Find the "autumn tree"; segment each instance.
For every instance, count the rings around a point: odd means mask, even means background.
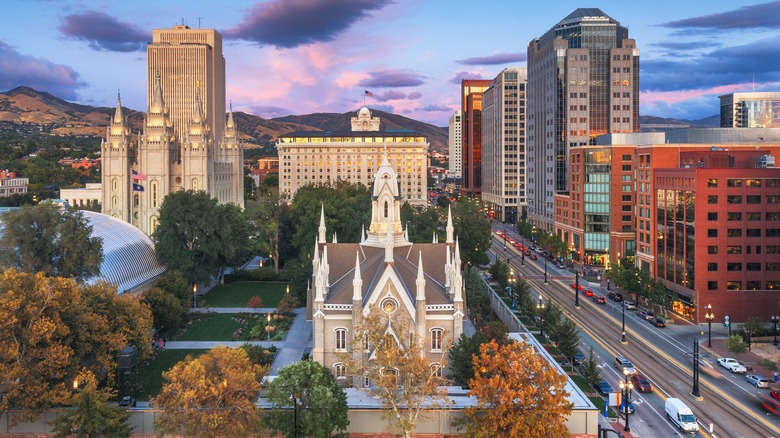
[[[251,363],[244,349],[232,349],[225,347],[217,347],[196,358],[188,357],[163,374],[165,383],[159,395],[152,399],[151,404],[162,411],[156,423],[160,434],[176,434],[190,436],[214,437],[219,436],[244,436],[257,432],[260,424],[260,412],[255,402],[260,390],[260,381],[268,369]]]
[[[476,397],[477,405],[464,409],[466,432],[469,436],[480,437],[568,437],[569,433],[565,424],[565,419],[572,409],[565,388],[567,377],[560,373],[541,356],[535,352],[532,346],[524,343],[514,342],[502,345],[492,341],[481,346],[479,355],[474,360],[475,375],[469,385],[470,395]]]
[[[103,258],[101,237],[92,237],[92,227],[80,211],[63,209],[51,202],[43,202],[33,207],[27,205],[18,210],[12,210],[3,214],[4,231],[0,235],[0,267],[4,269],[14,268],[29,273],[42,273],[48,276],[73,277],[77,280],[82,280],[99,274]]]
[[[95,378],[90,372],[86,371],[80,374],[76,383],[77,388],[71,404],[72,408],[65,410],[53,420],[52,425],[55,438],[66,438],[70,437],[81,438],[114,437],[118,438],[129,437],[132,431],[127,422],[129,415],[126,409],[109,405],[108,401],[111,395],[109,391],[99,388]]]
[[[272,407],[264,416],[263,423],[273,434],[280,433],[284,436],[294,438],[299,436],[314,437],[347,437],[346,427],[349,423],[347,399],[345,393],[330,370],[315,361],[303,360],[287,366],[281,369],[278,376],[268,384],[266,398]]]
[[[448,383],[441,375],[449,347],[445,336],[440,361],[432,363],[426,356],[421,338],[412,330],[408,321],[401,316],[382,315],[375,308],[355,329],[354,345],[369,345],[369,352],[353,356],[343,355],[342,360],[346,365],[347,371],[356,382],[367,378],[372,382],[368,391],[382,402],[385,409],[384,416],[389,422],[391,429],[400,430],[405,437],[410,437],[419,418],[425,417],[430,410],[436,409],[448,399],[444,386]]]
[[[247,307],[252,309],[256,311],[259,308],[263,308],[264,304],[261,296],[257,295],[253,295],[255,296],[250,297],[247,302]]]

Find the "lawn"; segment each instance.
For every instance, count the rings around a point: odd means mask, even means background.
[[[152,361],[145,365],[139,365],[138,375],[136,382],[143,389],[138,391],[138,400],[146,400],[160,393],[163,382],[162,373],[167,371],[180,361],[185,359],[188,354],[196,357],[208,351],[209,350],[163,350]]]
[[[229,284],[216,286],[202,297],[203,306],[223,308],[226,307],[246,307],[249,299],[254,296],[259,295],[262,299],[263,303],[263,307],[275,308],[285,293],[288,283],[282,282],[244,282],[243,281]]]
[[[254,317],[249,314],[222,314],[211,313],[207,314],[198,315],[191,324],[173,338],[169,338],[169,340],[184,341],[230,341],[233,334],[238,328],[242,326],[241,320],[250,321],[245,326],[244,334],[237,340],[247,340],[246,335],[248,330],[254,323]]]

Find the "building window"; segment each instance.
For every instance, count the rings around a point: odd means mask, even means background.
[[[384,204],[384,217],[387,218],[388,216],[388,214],[389,208],[387,200]]]
[[[346,366],[342,363],[337,363],[333,365],[333,372],[334,376],[338,379],[346,379]]]
[[[152,181],[150,185],[151,191],[151,204],[152,208],[157,208],[158,204],[158,186],[157,181]]]
[[[118,181],[115,177],[112,181],[112,191],[115,192],[117,191],[118,187]]]
[[[712,188],[714,187],[718,187],[718,179],[710,178],[708,181],[707,185]]]
[[[747,229],[746,232],[746,237],[761,237],[761,229]]]
[[[158,219],[156,216],[152,216],[150,219],[150,233],[152,234],[155,232],[158,225]]]
[[[742,196],[738,195],[730,195],[728,196],[727,197],[727,203],[730,204],[742,204]]]
[[[727,246],[727,254],[742,254],[743,251],[742,246]]]
[[[728,215],[728,221],[741,221],[742,219],[742,213],[740,212],[729,212]]]
[[[708,204],[718,204],[718,196],[716,195],[708,195],[707,200],[708,200]]]
[[[730,237],[742,237],[742,229],[728,229],[727,232],[727,236]]]
[[[708,290],[717,290],[718,288],[718,282],[716,281],[708,281]]]
[[[768,195],[766,198],[766,203],[769,204],[776,204],[780,203],[780,196],[774,195]]]
[[[780,271],[780,262],[767,262],[765,266],[765,270],[769,272],[773,272]]]
[[[709,212],[708,211],[707,216],[708,221],[717,221],[718,219],[718,213],[716,212]]]
[[[335,336],[335,351],[346,351],[347,332],[347,328],[338,328],[334,330]]]
[[[761,196],[757,195],[749,195],[747,196],[746,197],[746,203],[749,204],[758,205],[756,204],[761,204]],[[767,198],[767,204],[774,203],[778,203],[776,202],[769,202],[769,195]]]
[[[747,281],[746,284],[746,290],[759,290],[760,288],[760,281]]]
[[[708,229],[708,237],[717,237],[718,235],[718,230],[716,229]]]
[[[742,179],[734,179],[731,178],[727,179],[727,187],[731,188],[735,188],[742,187]]]
[[[746,263],[746,271],[754,272],[762,270],[761,269],[761,264],[759,263]]]
[[[718,254],[718,247],[716,246],[708,246],[707,249],[707,253],[710,254]]]
[[[118,209],[118,197],[114,196],[112,199],[112,208],[116,209],[117,207]]]
[[[742,290],[742,285],[741,281],[727,281],[727,285],[726,289],[729,290]]]
[[[442,368],[443,368],[440,363],[436,362],[430,364],[431,375],[437,377],[442,377]]]
[[[435,328],[431,330],[431,350],[436,351],[441,351],[442,347],[442,342],[443,330],[439,328]]]
[[[192,182],[192,189],[194,190],[198,190],[198,181],[197,179],[193,179]]]
[[[731,262],[733,263],[727,263],[727,270],[730,271],[742,271],[742,263],[735,263]]]
[[[718,269],[718,263],[708,263],[707,265],[708,271],[717,271]]]
[[[769,228],[765,230],[765,236],[768,237],[780,237],[780,229],[773,229]]]
[[[780,289],[780,281],[768,281],[767,280],[765,289],[770,290],[776,290]]]

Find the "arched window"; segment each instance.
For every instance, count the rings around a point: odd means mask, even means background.
[[[115,192],[117,191],[118,187],[118,181],[115,177],[113,180],[112,178],[112,191]]]
[[[431,371],[431,375],[437,377],[442,377],[442,367],[441,363],[435,362],[429,365]]]
[[[194,190],[198,190],[198,182],[197,178],[193,178],[192,183],[192,189]]]
[[[116,196],[115,195],[112,199],[112,208],[116,209],[117,207],[118,209],[118,197]]]
[[[346,366],[342,363],[337,363],[333,365],[333,372],[334,376],[338,379],[346,379]]]
[[[157,208],[158,206],[158,185],[156,181],[152,181],[150,185],[151,191],[150,198],[151,196],[151,207],[153,208]]]
[[[431,351],[441,351],[442,347],[443,330],[440,328],[434,328],[430,330],[431,336]]]
[[[347,328],[338,328],[334,330],[335,338],[335,351],[346,351],[347,332]]]
[[[385,200],[384,207],[384,217],[386,218],[388,217],[389,207],[387,200],[386,202]]]
[[[156,216],[152,216],[150,219],[150,234],[155,232],[156,228],[158,225],[158,219]]]

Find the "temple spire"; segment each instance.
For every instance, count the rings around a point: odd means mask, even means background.
[[[446,228],[446,243],[451,244],[449,243],[454,243],[454,229],[453,225],[451,209],[451,205],[449,206],[448,207],[448,218]]]
[[[115,124],[119,124],[123,123],[123,115],[121,103],[121,97],[119,92],[118,90],[117,99],[117,105],[114,116],[113,121]]]
[[[321,207],[321,213],[319,227],[319,242],[326,242],[326,231],[324,211],[324,204],[322,204]]]
[[[149,109],[149,113],[161,114],[165,111],[165,106],[162,89],[160,75],[158,70],[155,77],[155,81],[154,90],[152,94],[152,100]]]
[[[362,280],[360,272],[360,252],[356,250],[355,274],[353,280],[353,301],[362,300],[362,295],[361,297],[362,289]]]

